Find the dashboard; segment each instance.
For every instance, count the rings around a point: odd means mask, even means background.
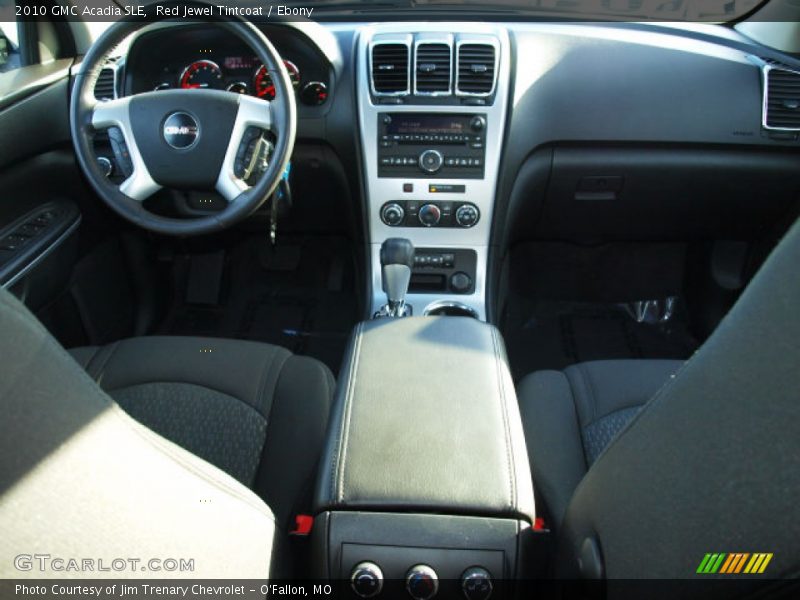
[[[734,31],[711,25],[686,28],[640,24],[445,22],[363,23],[258,24],[284,59],[298,99],[298,132],[293,169],[298,185],[313,186],[298,195],[317,203],[307,213],[319,223],[348,218],[368,242],[367,294],[374,311],[384,302],[378,253],[382,242],[389,237],[408,237],[419,250],[408,296],[416,314],[423,314],[435,304],[459,305],[480,318],[489,318],[491,307],[486,304],[498,270],[491,253],[518,240],[532,238],[593,240],[705,235],[709,230],[735,239],[743,226],[756,226],[791,200],[792,189],[779,183],[783,175],[799,172],[800,124],[794,91],[800,83],[798,60],[757,45]],[[250,51],[229,34],[213,26],[200,24],[157,28],[138,34],[123,59],[117,83],[123,95],[177,87],[222,89],[269,99],[275,93],[268,76]],[[337,187],[344,201],[334,205]]]

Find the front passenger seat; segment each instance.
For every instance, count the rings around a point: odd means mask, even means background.
[[[537,507],[544,505],[544,517],[552,530],[558,529],[574,491],[589,469],[613,439],[635,416],[646,402],[658,392],[684,363],[678,360],[631,360],[600,360],[573,365],[561,371],[537,371],[522,379],[518,385],[518,395],[525,434],[530,451],[531,468],[537,491]]]
[[[683,598],[732,597],[727,577],[705,576],[700,565],[707,554],[742,556],[771,555],[764,575],[738,577],[734,596],[771,581],[797,577],[800,572],[800,528],[796,517],[800,481],[800,236],[800,221],[796,222],[707,342],[672,375],[678,364],[636,363],[575,366],[572,385],[561,373],[534,375],[519,387],[535,488],[551,509],[557,532],[556,575],[566,578],[661,579],[701,578],[709,585],[682,587],[679,594]],[[584,474],[580,474],[578,449],[586,445],[579,398],[594,396],[597,407],[614,395],[618,404],[634,387],[652,396],[641,409],[623,414],[614,424],[621,429],[603,450],[595,448],[585,454],[596,458]],[[576,384],[587,388],[575,395]]]

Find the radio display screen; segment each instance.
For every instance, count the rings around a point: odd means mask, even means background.
[[[464,134],[468,127],[469,118],[462,115],[400,114],[391,114],[391,122],[386,127],[386,134]]]

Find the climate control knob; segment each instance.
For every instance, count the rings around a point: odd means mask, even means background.
[[[398,203],[389,203],[384,206],[381,211],[381,219],[386,225],[393,226],[398,226],[403,222],[405,215],[404,209]]]
[[[354,567],[351,577],[351,586],[355,594],[362,598],[371,598],[376,596],[382,591],[383,585],[383,574],[380,568],[376,564],[366,561],[358,564]]]
[[[437,205],[433,204],[425,204],[419,209],[418,216],[421,224],[427,227],[431,227],[437,225],[441,218],[441,211]]]
[[[461,226],[466,228],[471,227],[476,224],[479,218],[479,213],[477,208],[472,205],[466,204],[460,206],[456,211],[455,215],[457,223]]]
[[[491,575],[487,570],[481,567],[471,567],[464,572],[461,577],[461,586],[465,597],[469,600],[487,600],[491,597],[493,590],[493,585]]]
[[[410,596],[415,600],[429,600],[437,594],[439,587],[438,577],[435,571],[429,566],[420,564],[413,567],[408,571],[406,578],[406,589]]]
[[[431,173],[437,172],[442,166],[444,162],[444,157],[439,151],[430,149],[421,153],[419,157],[419,165],[422,170]]]

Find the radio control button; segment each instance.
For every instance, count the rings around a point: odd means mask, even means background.
[[[444,158],[440,152],[436,150],[426,150],[419,155],[419,165],[422,170],[431,173],[435,173],[441,168],[444,163]]]
[[[477,132],[485,129],[486,125],[486,119],[479,115],[477,115],[472,118],[470,122],[470,126],[472,130]]]

